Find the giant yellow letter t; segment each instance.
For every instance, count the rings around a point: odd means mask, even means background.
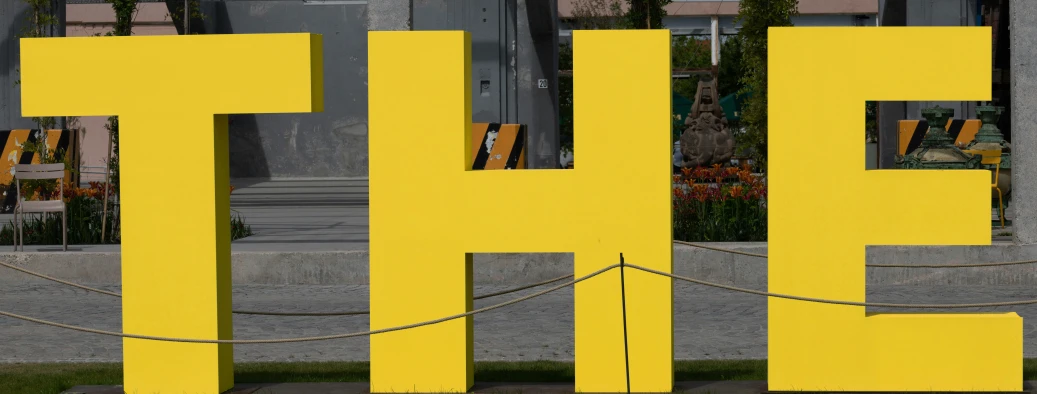
[[[577,278],[618,262],[622,252],[627,262],[672,272],[670,128],[670,39],[668,30],[629,31],[578,31],[574,33],[575,133],[582,164],[574,170],[467,171],[471,126],[470,41],[466,32],[369,32],[370,211],[371,251],[370,280],[371,326],[374,330],[460,314],[472,309],[472,253],[503,252],[574,252]],[[473,337],[471,316],[415,329],[374,335],[371,339],[371,392],[464,392],[472,385]],[[576,389],[585,392],[627,392],[619,272],[614,270],[575,285],[575,339]],[[672,285],[669,278],[627,269],[626,286],[631,391],[640,392],[670,392],[672,388]],[[421,59],[422,71],[414,72],[412,59]],[[400,103],[413,103],[401,113]],[[535,326],[525,335],[536,336]]]
[[[978,170],[865,170],[862,141],[864,101],[977,101],[991,98],[990,28],[924,27],[916,28],[771,28],[769,35],[769,290],[778,293],[857,302],[865,301],[865,245],[979,245],[990,243],[990,171]],[[1016,313],[866,313],[864,307],[813,303],[773,298],[769,301],[769,389],[775,391],[1022,391],[1022,320]],[[943,41],[972,50],[969,55],[943,62],[924,55]]]
[[[231,339],[230,241],[228,124],[226,114],[322,111],[322,73],[321,36],[308,34],[231,35],[52,38],[21,39],[23,116],[78,116],[119,115],[120,136],[123,331],[134,334],[202,339]],[[164,342],[124,339],[124,386],[127,393],[218,393],[233,386],[232,345]],[[76,61],[54,61],[56,52]]]

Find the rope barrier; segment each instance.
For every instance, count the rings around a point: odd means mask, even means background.
[[[619,264],[613,264],[590,274],[551,288],[512,300],[467,312],[446,317],[412,324],[362,332],[309,337],[277,339],[239,340],[213,340],[177,338],[121,333],[75,326],[25,316],[0,310],[0,316],[4,316],[45,325],[77,331],[117,337],[150,340],[172,342],[222,344],[252,344],[285,343],[315,341],[347,338],[365,336],[425,326],[469,316],[525,301],[575,284],[620,266]]]
[[[1037,263],[1037,260],[1020,260],[1017,261],[985,263],[963,264],[866,264],[865,266],[871,268],[964,268],[987,267],[1032,264]],[[751,257],[768,258],[768,255],[740,251],[729,249],[721,248],[683,241],[676,241],[675,239],[674,243],[690,246],[698,248],[732,254],[747,256]]]
[[[621,266],[692,283],[738,292],[771,297],[818,303],[855,306],[901,308],[938,309],[979,308],[1037,304],[1037,300],[1027,300],[991,303],[953,304],[916,304],[872,303],[831,300],[767,292],[719,284],[668,273],[632,264],[613,264],[587,275],[558,286],[516,299],[460,314],[413,324],[363,332],[299,338],[244,340],[211,340],[163,337],[121,333],[75,326],[29,317],[0,310],[0,315],[40,324],[83,332],[117,337],[174,342],[203,343],[250,344],[304,342],[357,337],[402,330],[435,324],[496,309],[534,298],[575,284]]]
[[[934,309],[949,309],[993,307],[1023,305],[1037,304],[1037,299],[994,303],[950,304],[907,304],[885,303],[873,303],[831,300],[767,292],[714,283],[668,273],[631,264],[625,264],[626,267],[640,270],[688,282],[722,289],[745,293],[764,296],[819,303],[855,306],[901,308]]]
[[[273,312],[241,310],[232,310],[233,314],[254,315],[283,316],[339,316],[362,315],[369,314],[369,311],[323,312]],[[0,265],[18,271],[45,279],[64,284],[85,290],[122,298],[121,294],[78,284],[66,281],[6,263],[0,261]],[[572,277],[574,275],[567,275],[532,284],[497,292],[473,297],[473,301],[512,293],[552,283]]]

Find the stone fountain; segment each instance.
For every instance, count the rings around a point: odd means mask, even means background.
[[[973,150],[997,150],[1001,151],[1001,159],[1000,174],[998,180],[998,186],[1006,197],[1011,189],[1011,145],[1005,140],[1003,135],[997,126],[1000,116],[1004,111],[1004,107],[986,105],[988,106],[978,106],[976,109],[977,117],[981,120],[982,125],[974,140],[968,144],[966,149]],[[995,169],[994,164],[985,166],[991,170]]]

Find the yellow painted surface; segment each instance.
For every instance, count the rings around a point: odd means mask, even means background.
[[[207,339],[232,339],[229,212],[229,158],[226,114],[245,113],[310,112],[323,110],[321,36],[308,34],[237,34],[229,35],[101,37],[21,39],[21,59],[23,116],[75,116],[120,115],[123,331],[136,334]],[[124,339],[124,383],[127,393],[218,393],[233,386],[232,345],[196,344]],[[172,188],[163,174],[190,173]],[[92,91],[89,101],[78,95],[54,95],[56,91]],[[53,62],[55,52],[76,60],[72,62]]]
[[[932,27],[908,28],[770,28],[769,51],[769,290],[773,292],[848,301],[865,301],[865,245],[988,245],[990,241],[990,173],[985,170],[862,170],[864,152],[859,141],[863,123],[860,111],[863,101],[985,101],[991,98],[990,62],[991,38],[990,28]],[[896,313],[866,314],[863,307],[820,304],[771,298],[769,302],[769,390],[858,391],[1022,391],[1022,320],[1016,313]],[[951,62],[902,62],[927,42],[954,42],[980,53]]]
[[[670,39],[668,30],[636,31],[574,31],[575,136],[581,155],[580,169],[564,170],[467,171],[472,155],[471,137],[470,38],[465,32],[369,32],[370,209],[371,253],[370,277],[371,329],[419,322],[472,310],[472,253],[511,252],[575,252],[575,275],[581,276],[617,262],[622,252],[628,262],[672,273],[670,126]],[[466,391],[473,380],[472,319],[464,318],[416,329],[375,335],[371,339],[371,383],[373,392]],[[586,392],[626,392],[619,278],[618,269],[575,285],[575,339],[576,389]],[[673,386],[672,282],[668,278],[630,269],[626,273],[627,307],[632,391],[639,392],[670,392]],[[399,102],[424,103],[400,117]],[[413,73],[411,58],[423,58],[422,73]],[[399,157],[422,157],[421,166]],[[529,332],[529,336],[565,334]],[[492,229],[509,228],[505,234]]]

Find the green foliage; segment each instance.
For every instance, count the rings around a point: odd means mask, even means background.
[[[115,14],[115,23],[112,35],[117,36],[129,36],[132,32],[132,27],[133,17],[137,10],[137,6],[138,0],[106,0],[107,3],[111,4]]]
[[[675,36],[672,41],[671,55],[672,67],[676,69],[699,68],[707,68],[711,66],[710,42],[708,38],[703,38],[691,36]],[[700,77],[699,75],[692,75],[690,78],[678,79],[673,82],[673,92],[693,100]],[[688,115],[681,113],[682,117]]]
[[[80,196],[73,196],[67,200],[67,228],[68,244],[77,245],[100,244],[101,238],[103,212],[102,207],[103,201],[94,197]],[[62,241],[62,226],[60,214],[47,214],[42,216],[38,215],[27,215],[22,228],[24,239],[23,245],[60,245]],[[241,215],[234,213],[231,217],[231,240],[233,241],[253,235],[251,227],[245,223]],[[121,244],[120,232],[116,230],[118,224],[114,215],[107,215],[105,244]],[[0,244],[13,245],[13,222],[9,222],[0,229]],[[113,210],[114,204],[109,201],[109,213]],[[161,232],[162,228],[156,228],[152,231]]]
[[[102,201],[97,199],[84,196],[75,196],[67,200],[67,219],[68,241],[69,245],[100,244],[102,214]],[[62,241],[62,219],[60,214],[53,214],[37,215],[25,215],[25,222],[22,227],[22,234],[25,238],[23,245],[60,245]],[[13,222],[9,222],[0,229],[0,244],[13,244]],[[119,243],[118,232],[105,238],[106,243]],[[116,225],[114,216],[108,215],[107,229],[111,229]]]
[[[742,48],[742,41],[736,37],[731,37],[721,41],[721,55],[719,64],[718,91],[720,97],[742,92],[744,89],[742,62],[743,51]]]
[[[166,14],[175,22],[182,23],[184,18],[184,1],[178,1],[175,6],[172,14]],[[205,19],[206,16],[200,12],[199,2],[196,0],[191,0],[188,2],[190,17],[192,19]]]
[[[753,148],[753,157],[761,168],[766,169],[767,157],[767,60],[767,33],[769,27],[792,26],[791,18],[798,13],[798,0],[740,0],[739,5],[739,13],[735,21],[740,24],[739,38],[742,46],[743,90],[752,92],[752,96],[748,99],[741,115],[742,123],[746,128],[746,132],[739,143],[742,147]]]
[[[569,22],[573,29],[586,30],[597,30],[620,29],[627,28],[627,23],[622,6],[622,0],[572,0],[572,17]]]
[[[877,122],[877,101],[866,101],[865,120],[866,142],[877,142],[878,137]]]
[[[49,131],[43,130],[35,131],[35,139],[21,142],[19,146],[21,152],[15,151],[14,156],[20,157],[21,153],[29,153],[39,156],[39,164],[52,164],[63,163],[66,170],[73,174],[76,173],[70,160],[71,156],[66,154],[65,149],[52,149],[47,146]],[[45,195],[51,195],[59,190],[56,180],[23,180],[20,184],[20,188],[22,192],[22,197],[31,198],[34,194]]]
[[[664,28],[662,21],[663,17],[667,15],[664,7],[672,2],[672,0],[627,0],[629,8],[625,16],[627,28],[638,29],[645,29],[650,27],[646,25],[650,17],[651,23],[650,28],[657,29]]]
[[[572,76],[559,76],[558,80],[559,86],[559,115],[560,127],[559,131],[560,147],[562,151],[572,152],[574,147],[573,130],[573,80]],[[559,69],[564,70],[572,70],[573,62],[573,53],[571,45],[562,42],[559,46]]]
[[[109,181],[115,194],[119,194],[120,190],[119,141],[119,121],[117,116],[112,116],[108,118],[108,122],[105,127],[111,135],[112,155],[107,164],[109,172]]]

